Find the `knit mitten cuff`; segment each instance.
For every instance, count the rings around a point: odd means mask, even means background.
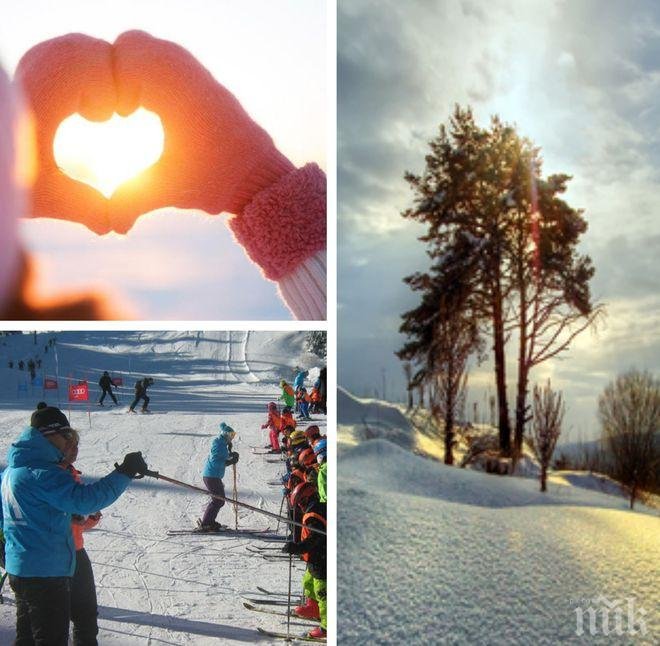
[[[290,273],[279,281],[279,290],[283,299],[297,320],[325,320],[327,315],[326,296],[326,251],[322,250],[308,258]]]
[[[326,176],[316,164],[311,163],[286,175],[270,187],[263,190],[245,207],[242,214],[231,218],[228,223],[236,239],[245,249],[250,259],[260,266],[264,275],[269,279],[277,281],[290,274],[304,261],[318,252],[326,249]]]
[[[232,213],[241,214],[254,198],[262,192],[275,184],[284,177],[295,171],[295,166],[281,153],[271,143],[270,149],[255,165],[244,180],[240,182],[229,203],[227,210]]]

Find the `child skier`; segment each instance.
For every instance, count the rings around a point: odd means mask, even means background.
[[[277,409],[277,404],[271,401],[268,405],[268,418],[265,424],[261,425],[261,429],[270,428],[269,432],[271,453],[280,453],[280,446],[278,440],[278,436],[282,427],[282,419]]]
[[[301,387],[297,392],[296,396],[298,400],[300,414],[298,415],[298,419],[307,420],[311,420],[309,413],[310,397],[305,387]]]
[[[76,563],[74,572],[71,582],[71,621],[73,625],[73,644],[96,644],[96,637],[98,633],[96,591],[93,570],[89,557],[84,548],[83,532],[95,527],[101,519],[102,513],[98,511],[86,516],[73,514],[71,518],[71,527],[76,553]],[[74,481],[78,484],[82,484],[81,473],[73,466],[77,458],[79,438],[75,433],[65,449],[61,466],[69,471]]]
[[[279,400],[284,401],[285,405],[293,409],[296,403],[294,391],[292,387],[286,381],[282,379],[280,382],[280,386],[282,390],[282,394],[279,398]]]
[[[303,590],[307,600],[305,604],[297,607],[293,610],[298,616],[319,619],[321,625],[307,633],[309,637],[322,638],[327,637],[326,547],[326,535],[312,531],[310,528],[326,531],[327,524],[326,517],[326,504],[319,501],[316,489],[311,483],[301,483],[296,488],[291,496],[293,505],[304,512],[302,518],[303,528],[301,532],[299,541],[285,543],[282,551],[289,554],[299,554],[307,564],[307,568],[303,578]]]
[[[138,380],[135,385],[135,398],[129,408],[129,412],[135,413],[135,407],[141,399],[143,400],[142,413],[148,413],[148,406],[150,399],[147,394],[147,390],[154,382],[154,378],[145,378],[141,380]]]
[[[285,406],[282,411],[281,418],[282,419],[281,424],[281,428],[283,429],[287,427],[292,427],[293,431],[296,427],[296,422],[293,416],[293,412],[291,407]]]
[[[212,442],[210,453],[205,464],[203,475],[204,484],[209,492],[224,497],[225,495],[224,486],[222,480],[224,476],[226,466],[230,466],[237,463],[239,458],[238,452],[232,451],[232,441],[236,434],[233,428],[222,422],[220,426],[219,434]],[[224,500],[212,497],[206,507],[203,515],[198,524],[200,531],[218,531],[223,527],[215,520],[218,513],[224,504]]]

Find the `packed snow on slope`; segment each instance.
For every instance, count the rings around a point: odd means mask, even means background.
[[[38,334],[36,346],[31,334],[0,338],[0,460],[4,469],[6,450],[26,425],[37,402],[43,399],[69,412],[63,376],[89,380],[92,392],[90,413],[86,404],[77,404],[71,412],[71,422],[81,433],[80,453],[76,465],[88,482],[107,474],[126,452],[141,450],[150,468],[170,477],[203,487],[201,473],[211,442],[223,420],[238,431],[234,447],[241,454],[237,470],[238,500],[277,514],[280,509],[282,487],[269,485],[284,472],[283,466],[252,453],[249,446],[263,446],[268,439],[260,427],[266,419],[267,402],[278,400],[280,379],[292,380],[296,367],[310,368],[310,375],[321,367],[322,361],[304,351],[304,333],[221,332],[105,332]],[[85,535],[85,544],[94,568],[100,612],[100,644],[128,646],[140,644],[206,644],[271,643],[256,632],[257,625],[269,630],[287,630],[280,618],[244,609],[240,594],[260,586],[277,591],[288,590],[288,561],[267,561],[245,549],[257,540],[205,535],[167,537],[167,529],[192,528],[209,498],[159,480],[136,480],[116,503],[104,510],[100,525]],[[8,361],[26,360],[38,352],[43,360],[40,376],[60,375],[60,391],[44,391],[40,388],[19,388],[27,382],[26,372],[8,368]],[[155,383],[149,390],[151,415],[127,415],[135,381],[146,376],[154,377]],[[0,612],[0,643],[10,643],[14,636],[15,608],[12,590],[5,584]],[[98,379],[104,370],[124,379],[116,408],[107,396],[103,408],[97,406]],[[278,529],[277,520],[239,507],[239,528]],[[218,522],[234,527],[234,508],[226,505],[218,516]],[[303,570],[301,562],[294,561],[294,591],[298,591]],[[45,354],[44,347],[51,336],[57,336],[58,369],[52,348]],[[232,471],[228,469],[224,480],[228,495],[232,495]],[[313,415],[321,430],[325,434],[325,417]],[[306,625],[292,625],[292,632],[306,633]]]
[[[384,438],[359,441],[351,424],[356,412],[355,406],[346,419],[339,410],[341,451],[338,467],[338,591],[339,643],[355,644],[453,644],[660,643],[660,520],[656,511],[642,506],[632,513],[623,497],[571,486],[571,478],[550,482],[547,494],[540,493],[538,481],[532,478],[502,477],[445,465],[416,455]],[[641,629],[641,624],[628,625],[627,600],[632,599],[635,620],[644,618],[646,634],[604,635],[602,621],[604,602],[624,607],[623,628]],[[597,634],[578,637],[578,616],[592,605],[598,613]],[[587,614],[582,628],[590,630]],[[378,402],[370,401],[372,415]],[[384,405],[382,415],[392,409]]]

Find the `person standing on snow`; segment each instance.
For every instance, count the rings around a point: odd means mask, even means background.
[[[288,554],[298,554],[308,564],[303,579],[303,588],[306,601],[304,605],[295,607],[294,612],[298,616],[320,620],[320,625],[308,633],[308,637],[323,638],[327,637],[327,565],[327,550],[326,535],[314,531],[310,528],[326,531],[327,526],[326,515],[326,504],[319,501],[317,489],[312,483],[304,482],[297,485],[290,497],[291,508],[303,511],[302,518],[303,527],[299,540],[286,542],[281,551]]]
[[[99,381],[99,385],[102,390],[102,394],[99,401],[99,405],[103,406],[103,402],[105,398],[106,394],[110,396],[116,406],[118,403],[117,399],[112,391],[112,388],[114,385],[107,371],[105,371]]]
[[[145,473],[148,468],[140,452],[126,454],[121,465],[115,464],[115,470],[94,484],[84,485],[76,483],[60,464],[76,434],[65,415],[57,408],[48,406],[33,412],[30,425],[11,446],[7,455],[7,466],[2,477],[2,508],[6,546],[6,569],[16,600],[16,644],[47,644],[51,646],[64,646],[68,643],[71,595],[71,580],[76,564],[76,553],[71,528],[71,514],[88,515],[112,504],[127,488],[132,478]]]
[[[238,452],[232,451],[232,442],[237,432],[223,421],[220,425],[219,435],[213,440],[210,452],[203,471],[203,480],[208,492],[225,498],[225,492],[222,480],[224,476],[226,466],[237,464],[239,457]],[[206,507],[203,516],[198,522],[199,531],[219,531],[223,527],[215,520],[218,513],[225,503],[222,499],[212,497]]]
[[[78,646],[97,646],[96,637],[98,633],[98,610],[94,575],[90,559],[84,547],[83,532],[93,528],[98,524],[102,516],[101,511],[97,511],[87,516],[74,514],[71,518],[71,527],[76,553],[76,564],[71,584],[71,621],[73,625],[73,645]],[[78,448],[79,440],[75,435],[68,446],[61,465],[71,476],[76,483],[82,483],[82,473],[73,467],[78,455]]]
[[[282,394],[278,399],[284,401],[284,405],[294,409],[296,403],[294,390],[283,378],[280,382],[280,386],[282,390]]]
[[[150,399],[147,394],[147,390],[154,382],[154,378],[145,378],[137,381],[135,385],[135,397],[129,408],[129,412],[135,413],[135,407],[141,399],[143,400],[142,413],[148,413],[148,406]]]
[[[280,449],[278,437],[282,427],[282,418],[277,409],[277,404],[271,401],[268,405],[268,418],[265,424],[261,425],[261,429],[269,428],[269,433],[270,443],[266,448],[270,447],[272,453],[279,453]]]

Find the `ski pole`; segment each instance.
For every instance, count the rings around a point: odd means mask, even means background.
[[[286,493],[284,493],[282,498],[281,507],[280,505],[279,515],[282,516],[283,506],[284,506],[284,502],[286,495]],[[279,531],[280,522],[282,521],[278,520],[278,524],[277,527],[276,532]]]
[[[232,503],[260,514],[272,517],[290,525],[295,525],[302,528],[306,527],[308,530],[319,534],[326,535],[326,532],[317,528],[303,525],[302,523],[280,516],[277,514],[264,510],[246,503],[210,492],[206,489],[165,476],[156,471],[146,470],[140,475],[152,477],[186,488],[223,501],[228,503]]]
[[[237,477],[236,466],[235,462],[232,466],[233,470],[233,494],[235,501],[237,498]],[[235,529],[238,530],[238,507],[236,503],[234,503],[235,521]],[[278,528],[279,526],[279,520],[278,522]]]
[[[293,554],[289,554],[289,562],[288,585],[287,610],[287,638],[291,637],[290,636],[291,609],[292,570],[292,566]]]

